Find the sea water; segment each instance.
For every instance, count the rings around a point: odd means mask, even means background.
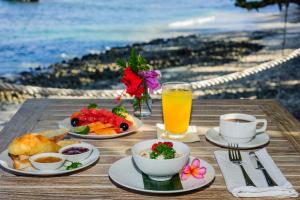
[[[254,11],[249,12],[244,9],[235,7],[233,0],[165,0],[112,0],[108,1],[96,0],[41,0],[37,3],[21,3],[5,0],[0,0],[0,74],[21,72],[30,68],[41,66],[47,66],[52,63],[57,62],[90,53],[97,53],[116,46],[121,46],[135,42],[146,41],[157,38],[178,36],[208,31],[214,32],[238,29],[243,30],[255,27],[253,23],[253,14],[258,13]],[[277,7],[270,8],[263,12],[272,12],[276,10],[278,13]]]

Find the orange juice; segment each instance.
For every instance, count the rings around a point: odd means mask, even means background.
[[[179,135],[185,133],[188,129],[191,112],[192,100],[192,91],[190,90],[178,89],[165,89],[167,90],[163,90],[162,97],[163,117],[165,126],[165,130],[172,134],[176,134]]]

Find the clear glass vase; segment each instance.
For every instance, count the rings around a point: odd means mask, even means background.
[[[150,96],[151,95],[147,95],[147,98],[138,99],[134,99],[134,104],[133,102],[134,108],[134,116],[141,118],[147,117],[151,116],[152,112],[152,100]]]

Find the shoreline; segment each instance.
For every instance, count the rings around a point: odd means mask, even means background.
[[[119,89],[123,87],[117,76],[116,67],[113,63],[117,58],[129,55],[130,47],[134,46],[154,66],[161,64],[165,67],[160,68],[163,75],[162,82],[180,80],[189,82],[203,80],[242,70],[276,58],[281,55],[281,47],[282,35],[278,34],[279,30],[274,29],[267,31],[245,32],[234,32],[210,35],[196,35],[182,36],[166,39],[156,39],[149,42],[137,43],[123,47],[116,47],[99,54],[88,54],[81,57],[54,64],[44,69],[36,69],[33,73],[25,72],[21,75],[22,79],[8,80],[8,82],[42,86],[49,87],[65,87],[85,89]],[[300,93],[294,88],[300,86],[299,81],[294,82],[300,79],[294,71],[300,63],[299,59],[280,67],[280,71],[276,69],[258,74],[254,76],[227,84],[211,87],[203,90],[199,98],[211,99],[234,98],[248,98],[252,99],[267,98],[275,98],[288,108],[290,112],[300,120],[300,103]],[[300,34],[295,34],[292,30],[288,37],[285,53],[289,53],[294,49],[300,46]],[[277,80],[280,75],[281,82],[279,84]],[[9,99],[15,101],[13,95]],[[1,102],[6,101],[2,97]]]
[[[155,39],[148,42],[136,43],[122,47],[114,47],[100,54],[88,54],[68,60],[53,64],[46,67],[41,67],[29,72],[23,72],[15,79],[6,78],[0,77],[4,81],[21,84],[36,85],[47,87],[93,89],[119,89],[123,87],[119,80],[116,66],[113,64],[117,58],[124,57],[126,58],[129,54],[129,48],[133,46],[147,59],[149,63],[155,66],[162,66],[160,69],[163,75],[162,82],[179,80],[186,81],[198,81],[213,78],[226,74],[239,71],[276,58],[282,55],[281,49],[283,38],[281,25],[275,23],[273,27],[264,29],[261,31],[242,31],[220,32],[212,34],[194,34],[169,38]],[[260,73],[254,76],[227,84],[211,87],[197,92],[202,94],[198,98],[211,99],[224,99],[237,98],[258,99],[271,98],[276,99],[282,104],[299,120],[300,118],[300,94],[297,90],[300,86],[300,73],[294,73],[300,64],[299,58],[285,64],[278,68]],[[284,52],[286,55],[293,50],[300,47],[300,15],[298,11],[297,17],[291,16],[293,22],[288,22],[288,30],[286,44]],[[24,98],[28,98],[28,95],[9,93],[3,95],[3,91],[0,91],[0,107],[4,114],[4,121],[8,120],[19,107],[19,105],[11,105],[4,102],[16,103],[19,104]],[[0,121],[0,130],[5,122]],[[41,97],[38,94],[34,97]]]
[[[193,34],[188,36],[181,36],[165,39],[155,39],[148,42],[135,43],[121,47],[114,47],[102,53],[96,54],[88,54],[58,63],[53,64],[47,67],[38,67],[30,71],[25,71],[20,73],[14,78],[10,77],[6,78],[2,76],[2,80],[12,83],[17,83],[27,85],[32,85],[46,87],[69,88],[92,89],[97,89],[101,88],[112,89],[118,88],[118,81],[111,79],[119,75],[118,68],[114,62],[119,58],[123,58],[127,59],[131,47],[134,47],[140,54],[144,56],[148,63],[154,66],[159,70],[176,67],[197,65],[200,66],[215,66],[238,61],[240,57],[246,56],[259,51],[263,48],[263,45],[251,42],[252,39],[264,37],[265,34],[275,34],[271,32],[252,32],[245,34],[248,36],[238,36],[232,38],[232,33],[227,33],[208,35]]]

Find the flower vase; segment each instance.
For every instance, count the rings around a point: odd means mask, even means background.
[[[135,98],[133,103],[134,111],[134,116],[139,117],[137,118],[142,118],[151,116],[152,112],[152,100],[150,96],[151,95],[146,95],[148,96],[140,99]]]

